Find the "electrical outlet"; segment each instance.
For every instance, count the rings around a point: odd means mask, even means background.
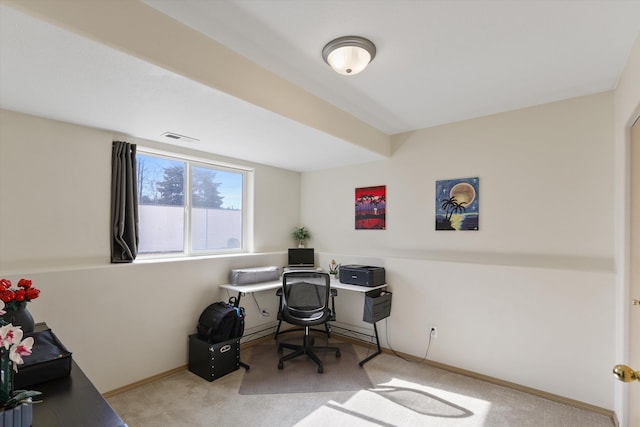
[[[438,334],[437,328],[436,326],[432,326],[430,329],[430,334],[432,338],[437,338]]]

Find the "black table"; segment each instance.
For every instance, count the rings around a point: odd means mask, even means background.
[[[40,391],[43,395],[39,397],[43,402],[33,404],[33,427],[123,427],[127,426],[99,392],[76,363],[72,361],[70,376],[55,379],[25,387],[29,390]],[[45,322],[35,323],[35,332],[40,331],[48,328]]]
[[[28,387],[32,390],[42,391],[42,403],[33,404],[33,427],[126,427],[126,425],[86,376],[74,361],[72,367],[70,376],[49,381]]]

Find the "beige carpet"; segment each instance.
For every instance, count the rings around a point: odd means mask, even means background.
[[[406,361],[388,354],[382,354],[365,364],[364,369],[356,365],[353,371],[364,370],[374,386],[351,391],[339,391],[243,395],[238,392],[245,377],[259,372],[255,363],[248,372],[241,368],[211,383],[186,370],[169,377],[139,387],[109,398],[108,401],[130,427],[242,427],[246,426],[273,427],[415,427],[614,427],[611,418],[601,414],[579,409],[419,363]],[[306,373],[308,378],[326,375],[330,372],[328,365],[324,374],[318,374],[310,361],[301,360],[308,369]],[[354,345],[358,360],[363,358],[373,349]],[[241,360],[249,360],[252,347],[241,351]],[[271,347],[276,354],[275,342],[271,341]]]
[[[364,369],[358,366],[358,359],[352,345],[348,343],[332,344],[340,348],[341,357],[337,359],[334,352],[321,352],[317,353],[324,366],[324,374],[317,373],[317,365],[305,355],[286,361],[282,370],[277,368],[279,356],[276,346],[273,342],[254,346],[247,351],[248,357],[246,361],[252,368],[244,375],[239,391],[240,395],[295,393],[340,391],[351,391],[372,388],[373,384]],[[325,345],[321,340],[317,340],[317,345]],[[283,355],[293,350],[284,349]],[[293,339],[287,342],[297,343]]]

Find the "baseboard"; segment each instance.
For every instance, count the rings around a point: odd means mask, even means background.
[[[507,381],[442,363],[414,356],[386,348],[382,348],[382,353],[393,355],[397,355],[405,359],[423,363],[438,368],[490,383],[506,387],[523,392],[552,401],[581,409],[601,414],[610,417],[616,426],[619,425],[615,412],[611,410],[562,396]],[[333,335],[337,336],[341,339],[363,347],[368,345],[359,340],[344,336],[334,331]]]
[[[136,388],[149,383],[153,382],[157,380],[162,379],[183,371],[187,369],[187,365],[184,365],[155,375],[115,389],[102,394],[104,398],[109,398],[119,394]]]
[[[615,413],[611,410],[580,401],[572,399],[559,395],[551,393],[492,377],[441,363],[427,360],[423,363],[453,372],[494,384],[499,385],[540,397],[559,403],[578,408],[601,414],[609,417],[613,420]]]
[[[274,340],[274,334],[272,333],[271,335],[265,336],[260,337],[240,344],[242,345],[240,346],[241,350],[265,342]]]

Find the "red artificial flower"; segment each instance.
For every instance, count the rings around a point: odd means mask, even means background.
[[[5,291],[0,291],[0,298],[3,302],[8,303],[14,300],[15,296],[13,291],[7,290],[3,290]]]
[[[25,300],[25,290],[23,289],[19,289],[14,292],[14,297],[15,301],[21,302]]]
[[[32,300],[38,298],[40,292],[41,291],[35,288],[31,287],[25,290],[25,295],[27,300]]]
[[[31,288],[32,284],[32,281],[27,279],[21,278],[16,286],[21,287],[25,289],[30,288]]]
[[[24,278],[19,280],[16,288],[11,288],[11,281],[4,279],[0,279],[0,300],[5,303],[5,311],[10,310],[16,310],[21,307],[25,307],[28,302],[39,297],[40,290],[32,286],[32,281]]]

